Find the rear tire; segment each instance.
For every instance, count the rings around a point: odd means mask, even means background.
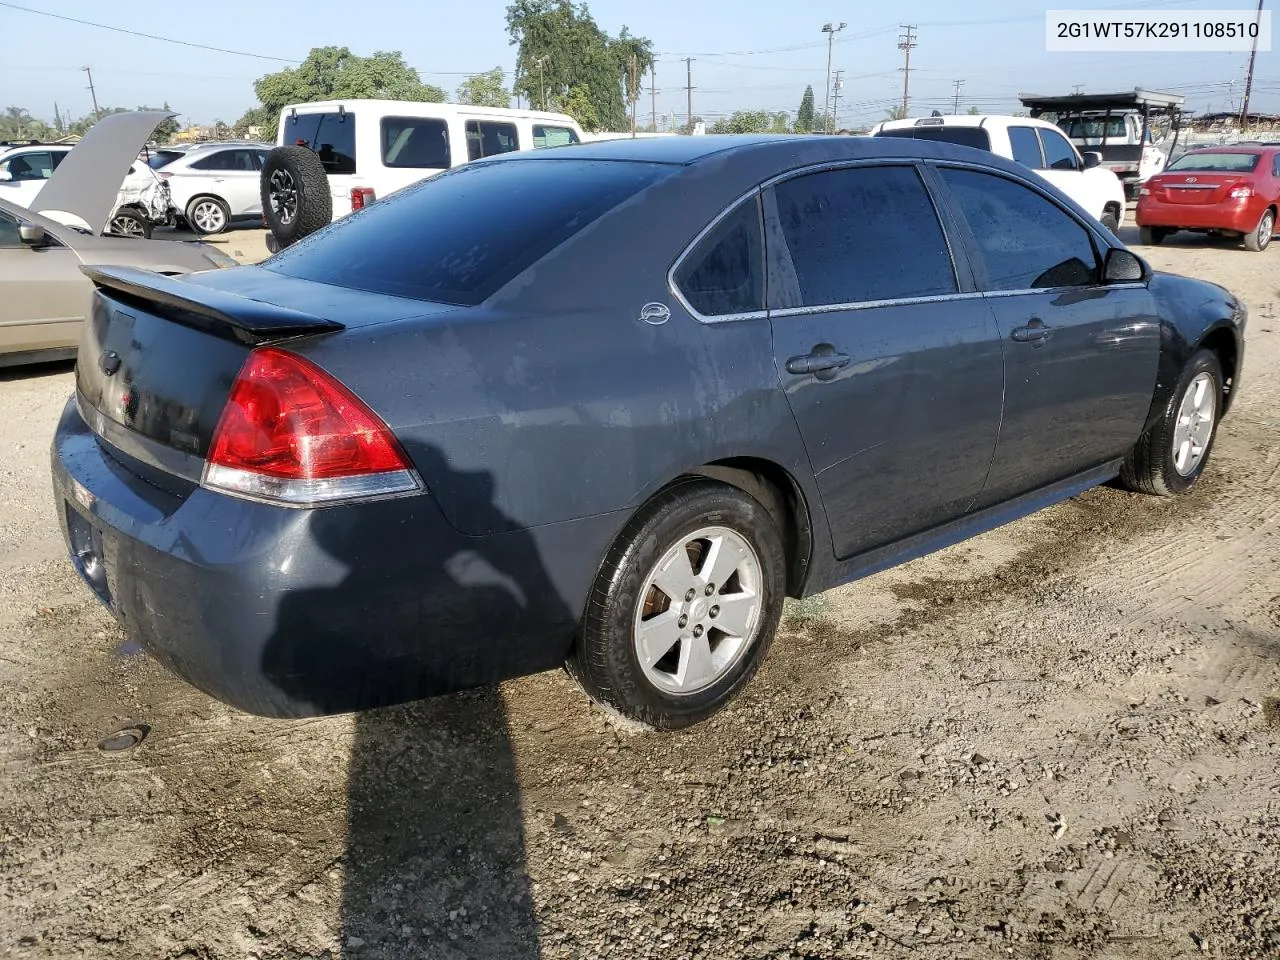
[[[332,198],[327,174],[318,156],[308,147],[296,146],[273,147],[264,162],[260,180],[260,193],[265,223],[281,247],[287,246],[322,228],[331,222],[333,214]]]
[[[220,198],[205,195],[194,198],[188,205],[185,212],[186,219],[193,232],[205,236],[219,234],[226,230],[230,221],[230,210]]]
[[[1143,245],[1156,246],[1162,243],[1168,232],[1165,228],[1151,227],[1140,227],[1140,241]]]
[[[784,603],[786,559],[781,536],[770,511],[746,493],[713,481],[690,477],[669,488],[632,519],[606,557],[588,601],[578,642],[566,666],[591,698],[607,710],[651,728],[671,731],[700,722],[720,710],[744,688],[763,661],[777,628]]]
[[[1268,247],[1275,231],[1276,218],[1274,212],[1269,209],[1263,214],[1257,227],[1250,233],[1245,234],[1243,239],[1245,248],[1252,252],[1261,252]]]
[[[1114,234],[1119,230],[1119,219],[1116,213],[1109,210],[1104,212],[1099,222],[1109,231]]]
[[[1201,349],[1194,354],[1183,370],[1160,418],[1141,438],[1126,458],[1120,473],[1121,483],[1133,491],[1159,496],[1175,496],[1185,494],[1193,487],[1208,462],[1223,404],[1223,376],[1220,361],[1212,351]]]

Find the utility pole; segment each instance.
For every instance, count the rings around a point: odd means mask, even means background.
[[[837,25],[829,22],[822,27],[822,32],[828,34],[828,58],[826,80],[826,93],[824,101],[824,112],[826,116],[824,121],[825,133],[831,133],[830,125],[831,111],[831,75],[833,44],[835,35],[847,26],[846,22],[841,22]]]
[[[953,80],[955,91],[954,104],[953,111],[953,115],[957,115],[960,101],[961,88],[965,82],[964,80]]]
[[[656,61],[650,63],[651,108],[651,123],[653,132],[657,134],[658,130],[656,115]]]
[[[543,67],[545,58],[540,56],[534,60],[539,72],[539,85],[540,103],[538,109],[544,111],[547,109],[547,98]]]
[[[1083,85],[1079,84],[1073,85],[1073,95],[1080,95],[1083,89]]]
[[[843,83],[842,79],[843,69],[836,71],[834,84],[831,117],[831,125],[833,130],[839,129],[838,114],[838,103]]]
[[[1259,0],[1255,22],[1258,30],[1254,37],[1247,73],[1240,120],[1242,134],[1247,123],[1258,43],[1264,0]]]
[[[59,106],[55,100],[55,110],[54,114],[55,118],[55,125],[59,138],[64,135],[63,121]]]
[[[688,116],[687,125],[689,134],[693,134],[693,126],[692,95],[691,64],[694,58],[686,57],[685,59],[687,70],[687,104]]]
[[[96,93],[92,79],[91,69],[88,65],[81,69],[87,74],[88,80],[88,88],[91,94],[94,110],[95,121],[100,119],[100,112],[96,98]]]
[[[915,38],[916,25],[900,25],[905,32],[900,35],[898,46],[905,53],[904,76],[903,105],[903,118],[907,117],[909,110],[909,90],[910,58],[911,50],[917,46]]]

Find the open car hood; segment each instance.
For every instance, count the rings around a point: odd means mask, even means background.
[[[31,205],[33,211],[50,215],[54,212],[67,214],[90,225],[96,234],[105,231],[110,217],[117,205],[117,196],[131,165],[137,162],[141,150],[158,124],[176,115],[170,110],[128,112],[109,115],[94,125],[56,168]]]

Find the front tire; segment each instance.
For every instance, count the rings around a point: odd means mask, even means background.
[[[1193,487],[1206,466],[1215,437],[1223,399],[1223,376],[1220,362],[1212,351],[1201,349],[1194,354],[1184,369],[1159,420],[1145,433],[1126,458],[1120,473],[1121,482],[1132,491],[1159,496],[1183,495]]]
[[[1143,245],[1154,246],[1161,244],[1167,235],[1168,231],[1164,228],[1152,227],[1140,227],[1140,241]]]
[[[1275,230],[1276,217],[1274,212],[1268,208],[1263,215],[1254,231],[1244,235],[1244,245],[1250,252],[1261,252],[1269,246]]]
[[[785,553],[776,521],[757,500],[730,486],[699,478],[688,478],[663,492],[627,525],[602,565],[585,610],[580,637],[566,667],[593,700],[610,711],[654,729],[674,730],[700,722],[720,710],[745,687],[765,657],[781,617],[785,588]]]

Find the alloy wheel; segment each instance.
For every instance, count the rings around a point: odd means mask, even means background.
[[[294,179],[287,169],[278,169],[273,171],[269,179],[269,194],[273,210],[279,222],[283,225],[289,225],[297,214],[298,204],[298,191]]]
[[[216,233],[222,230],[226,224],[225,216],[220,205],[213,200],[205,200],[198,203],[193,207],[191,216],[197,227],[202,233]]]
[[[1213,377],[1207,372],[1201,372],[1191,381],[1183,395],[1173,433],[1172,449],[1175,468],[1180,476],[1186,477],[1191,475],[1204,457],[1213,432],[1217,409],[1217,388]]]

